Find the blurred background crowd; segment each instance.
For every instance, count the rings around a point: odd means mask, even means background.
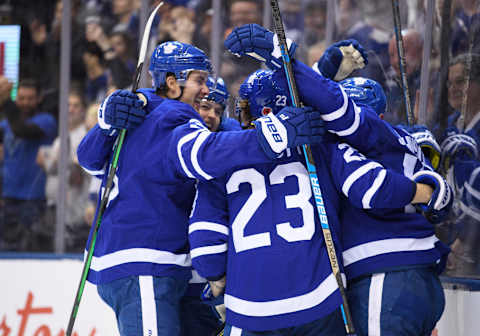
[[[98,105],[113,90],[131,87],[137,62],[139,42],[144,23],[143,8],[148,13],[161,1],[153,0],[71,0],[70,76],[68,96],[67,141],[60,141],[59,114],[61,42],[63,0],[1,0],[0,5],[0,25],[21,25],[19,81],[14,99],[11,94],[13,84],[0,75],[0,127],[2,135],[0,148],[1,182],[2,196],[0,200],[0,251],[57,252],[82,253],[93,220],[99,185],[79,167],[76,156],[76,147],[88,130],[95,125]],[[445,129],[461,114],[464,128],[480,139],[480,0],[399,0],[409,93],[417,122],[428,126],[440,142]],[[395,125],[406,122],[404,101],[396,46],[391,2],[383,0],[279,0],[287,36],[299,44],[296,57],[311,66],[331,43],[344,39],[357,39],[368,53],[368,65],[353,75],[372,78],[382,85],[387,95],[388,108],[384,119]],[[268,0],[165,0],[153,23],[147,55],[161,42],[175,40],[192,44],[204,50],[213,59],[214,71],[225,80],[231,96],[225,115],[236,118],[234,103],[239,86],[248,75],[259,68],[261,64],[245,59],[240,60],[223,50],[223,40],[233,28],[248,23],[256,23],[271,29],[271,14]],[[450,220],[437,226],[438,236],[453,248],[445,274],[451,276],[480,278],[480,193],[466,181],[462,186],[455,183],[456,201]],[[59,161],[61,150],[66,150],[68,160],[65,174],[60,174]],[[64,206],[65,216],[59,225],[57,204]],[[150,80],[145,72],[142,84],[148,87]],[[473,189],[465,198],[464,189]],[[33,125],[27,121],[33,119],[38,121]],[[480,173],[479,167],[470,176]],[[59,196],[62,185],[66,190]]]

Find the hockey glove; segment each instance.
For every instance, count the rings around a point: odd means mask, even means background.
[[[426,126],[420,125],[416,125],[405,128],[411,135],[415,140],[420,147],[424,155],[429,161],[432,167],[436,170],[438,170],[440,163],[441,150],[439,145],[434,136]]]
[[[428,204],[417,204],[416,206],[423,212],[425,216],[431,223],[436,224],[441,222],[446,219],[453,203],[453,192],[451,187],[441,175],[435,172],[424,170],[416,173],[412,176],[415,182],[422,183],[429,185],[433,188],[433,193]]]
[[[449,136],[443,141],[441,145],[442,153],[443,170],[447,172],[453,162],[458,159],[471,160],[475,160],[478,156],[478,146],[474,138],[466,134],[454,134]]]
[[[212,306],[216,306],[220,305],[224,303],[224,296],[222,291],[222,293],[215,296],[213,293],[211,284],[212,282],[213,281],[209,281],[205,286],[202,292],[201,297],[202,302],[203,302],[208,305]]]
[[[245,55],[247,55],[266,64],[268,68],[275,70],[282,67],[281,50],[279,46],[277,35],[257,24],[247,24],[236,28],[228,35],[224,43],[225,48],[238,57]],[[289,39],[286,39],[290,57],[294,56],[297,45]]]
[[[106,131],[109,135],[113,135],[110,129],[123,129],[132,130],[139,126],[144,120],[147,112],[143,108],[144,103],[136,94],[126,90],[117,90],[108,96],[99,109],[98,114],[98,123],[101,128]]]
[[[336,81],[340,81],[346,78],[355,70],[364,68],[367,63],[368,65],[368,57],[363,47],[354,39],[348,39],[350,40],[345,40],[335,43],[328,48],[321,57],[318,62],[315,63],[312,68],[323,76]]]
[[[285,107],[276,115],[270,113],[263,117],[257,119],[253,122],[256,128],[259,142],[267,156],[273,159],[277,157],[287,148],[291,148],[306,144],[317,144],[321,143],[326,132],[323,121],[319,112],[309,107],[304,107],[300,108],[294,107]]]

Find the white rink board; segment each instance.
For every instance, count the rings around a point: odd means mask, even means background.
[[[63,336],[67,326],[78,286],[83,265],[80,260],[70,259],[0,259],[0,334],[6,335],[5,330],[10,329],[10,335],[28,336],[39,335]],[[76,320],[73,335],[82,336],[119,336],[113,311],[101,300],[94,285],[87,283],[82,298]]]
[[[31,259],[0,259],[0,335],[21,336],[47,336],[64,336],[64,332],[67,326],[83,265],[82,261],[75,259],[36,259],[33,254]],[[446,285],[445,293],[446,299],[446,307],[441,319],[437,325],[437,336],[478,336],[480,328],[480,291],[471,291],[463,289],[450,289],[452,285]],[[87,282],[75,324],[73,336],[118,336],[119,332],[116,325],[114,313],[99,297],[95,287]]]
[[[445,310],[440,320],[437,325],[438,336],[476,336],[480,335],[480,292],[461,289],[445,289],[446,305]]]

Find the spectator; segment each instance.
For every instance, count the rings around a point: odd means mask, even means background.
[[[193,39],[193,35],[195,28],[194,16],[195,16],[194,12],[182,6],[175,6],[168,12],[162,16],[162,23],[158,27],[158,43],[174,40],[191,44]]]
[[[362,8],[361,2],[350,0],[339,0],[339,13],[337,21],[337,26],[338,32],[336,40],[355,39],[362,45],[369,55],[369,66],[356,72],[356,76],[369,78],[374,80],[379,83],[385,88],[386,76],[384,69],[388,67],[389,63],[388,52],[388,43],[391,29],[387,30],[378,25],[371,24],[367,17],[362,16]]]
[[[135,9],[135,1],[125,0],[113,0],[112,3],[113,4],[112,11],[115,17],[116,17],[116,21],[114,25],[113,30],[120,31],[128,31],[133,37],[137,37],[136,36],[135,32],[130,30],[129,29]]]
[[[3,182],[3,197],[4,203],[0,222],[1,228],[1,248],[7,250],[25,251],[35,249],[35,244],[32,240],[32,228],[43,215],[46,207],[45,194],[46,175],[36,163],[36,158],[38,150],[41,145],[51,144],[56,135],[57,125],[55,118],[51,115],[40,111],[38,108],[40,100],[39,90],[36,82],[29,79],[23,79],[19,84],[16,101],[11,101],[9,97],[12,85],[1,85],[0,100],[0,109],[6,114],[7,119],[0,122],[4,151]],[[6,83],[6,78],[1,77],[0,82]]]
[[[102,52],[105,65],[109,70],[109,76],[111,76],[111,84],[117,88],[126,88],[131,84],[136,65],[133,56],[133,54],[136,50],[131,41],[129,34],[121,31],[115,31],[109,36],[107,36],[102,25],[100,23],[100,17],[96,16],[91,16],[86,18],[86,38],[88,42],[96,43]]]
[[[451,51],[453,56],[468,52],[479,53],[480,51],[480,11],[476,0],[458,0],[453,19],[452,35],[451,40]],[[472,45],[470,48],[470,41]]]
[[[396,39],[394,34],[390,39],[388,46],[389,55],[391,68],[389,74],[389,80],[387,83],[387,97],[391,113],[388,113],[386,119],[393,124],[398,124],[406,121],[406,110],[403,93]],[[409,89],[409,94],[411,102],[411,107],[413,111],[415,104],[416,91],[420,88],[420,79],[423,50],[423,40],[421,36],[417,31],[412,29],[402,32],[405,60],[405,68]]]
[[[311,47],[311,46],[324,40],[325,39],[326,17],[327,8],[325,0],[323,0],[316,2],[311,2],[306,6],[305,11],[305,24],[304,41],[307,47]],[[318,60],[319,56],[315,59]]]
[[[107,88],[108,90],[109,75],[104,65],[104,57],[103,52],[96,42],[87,42],[85,50],[83,54],[83,58],[87,73],[86,91],[85,91],[87,103],[102,101],[106,96]]]
[[[469,54],[463,54],[457,56],[450,61],[448,80],[447,84],[448,88],[448,97],[449,105],[453,108],[454,112],[449,118],[448,126],[455,126],[462,112],[462,105],[465,97],[466,103],[464,117],[465,132],[469,132],[475,138],[477,142],[480,141],[480,55],[471,55],[470,73],[467,73],[467,65],[469,61]]]
[[[227,87],[232,88],[232,92],[239,92],[234,89],[239,88],[241,83],[249,74],[261,67],[260,63],[254,60],[248,59],[240,59],[230,53],[225,52],[223,56],[221,68],[221,77],[225,80]],[[262,14],[263,10],[261,2],[253,0],[233,0],[229,9],[229,17],[230,27],[225,32],[225,38],[234,28],[245,24],[252,23],[262,24],[261,23]]]
[[[90,223],[86,224],[84,221],[84,215],[88,200],[88,190],[90,182],[90,178],[81,168],[78,163],[76,152],[78,145],[87,132],[87,128],[85,122],[85,104],[83,96],[80,92],[72,91],[69,96],[69,103],[68,120],[69,124],[68,143],[68,167],[67,182],[66,215],[65,221],[66,225],[66,250],[69,252],[80,252],[82,251],[90,229]],[[48,211],[47,218],[54,222],[58,198],[57,194],[59,182],[58,167],[58,163],[60,159],[60,139],[58,136],[50,147],[40,149],[36,162],[45,170],[47,177],[46,189],[48,205]]]

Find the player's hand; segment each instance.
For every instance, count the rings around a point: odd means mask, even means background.
[[[476,140],[472,137],[467,134],[458,133],[449,136],[441,143],[442,157],[442,167],[446,172],[450,167],[453,162],[458,159],[470,160],[474,160],[478,158],[478,146]]]
[[[337,81],[343,80],[347,77],[354,71],[358,69],[362,69],[368,62],[368,57],[363,47],[354,39],[347,40],[343,40],[332,45],[325,51],[318,62],[314,64],[313,68],[327,78]]]
[[[110,135],[115,135],[114,129],[123,129],[132,130],[139,126],[144,120],[146,116],[146,111],[143,109],[144,103],[136,94],[126,90],[117,90],[108,96],[104,101],[98,111],[98,125]]]
[[[326,132],[320,112],[316,111],[309,107],[304,107],[300,108],[294,107],[285,107],[276,115],[270,113],[263,117],[256,119],[253,123],[256,128],[259,142],[268,157],[273,158],[277,157],[287,148],[291,148],[306,144],[318,144],[322,142]]]
[[[405,126],[404,129],[408,131],[415,140],[420,147],[424,155],[429,161],[432,167],[436,170],[439,168],[441,156],[441,151],[440,146],[432,133],[426,126],[420,125],[415,125],[413,126]]]
[[[247,55],[266,64],[270,69],[274,70],[282,67],[281,50],[278,43],[278,39],[277,35],[257,24],[247,24],[236,28],[228,35],[224,43],[225,48],[237,56]],[[287,42],[290,57],[293,57],[297,46],[295,43],[288,39]]]
[[[414,174],[413,178],[415,182],[422,183],[429,185],[433,188],[433,193],[429,202],[422,204],[415,205],[423,212],[425,216],[431,223],[436,224],[441,222],[446,219],[453,203],[453,192],[451,187],[441,175],[435,172],[426,170],[424,171],[420,171]]]

